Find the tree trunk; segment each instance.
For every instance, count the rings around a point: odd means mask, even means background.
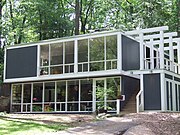
[[[79,25],[80,11],[80,4],[79,0],[76,0],[75,7],[75,35],[79,35]]]

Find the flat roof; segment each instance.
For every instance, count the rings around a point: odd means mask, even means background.
[[[9,48],[14,48],[25,47],[35,45],[42,44],[51,43],[63,40],[71,40],[80,38],[84,38],[88,37],[87,38],[91,36],[95,36],[98,35],[96,36],[100,35],[111,34],[116,33],[114,34],[120,33],[136,41],[138,41],[132,37],[125,34],[125,32],[119,29],[115,30],[105,31],[98,32],[100,31],[97,32],[94,32],[86,34],[79,35],[67,36],[68,37],[55,38],[46,40],[42,40],[35,42],[33,42],[18,44],[6,46],[4,47],[11,49]]]

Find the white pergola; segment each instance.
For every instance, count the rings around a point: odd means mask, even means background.
[[[150,69],[154,69],[154,61],[155,57],[154,56],[154,52],[153,52],[156,48],[155,49],[154,45],[158,46],[159,59],[160,63],[160,69],[168,69],[164,66],[168,66],[170,71],[172,71],[178,73],[179,73],[175,67],[178,67],[179,70],[178,71],[180,71],[180,38],[177,38],[177,32],[165,33],[165,31],[169,30],[168,26],[161,26],[163,27],[158,27],[143,29],[141,29],[130,31],[125,32],[126,34],[134,37],[138,40],[140,41],[140,70],[144,70],[144,60],[146,59],[144,55],[144,45],[147,46],[149,46],[150,50],[150,62],[151,64]],[[174,60],[174,50],[177,49],[177,53],[178,63],[175,63]],[[166,50],[170,51],[169,52],[169,59],[164,58],[164,55]],[[169,46],[167,46],[168,43]],[[164,63],[166,62],[167,64]],[[165,45],[166,44],[166,47]]]

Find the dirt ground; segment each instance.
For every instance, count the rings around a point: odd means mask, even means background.
[[[7,116],[12,118],[31,119],[41,122],[48,123],[48,122],[53,123],[59,122],[66,123],[75,123],[74,128],[70,128],[64,131],[60,131],[51,133],[47,133],[44,135],[100,135],[98,134],[105,135],[123,135],[121,134],[128,135],[180,135],[180,113],[165,113],[147,112],[149,113],[129,114],[119,117],[112,117],[106,118],[103,120],[93,120],[96,118],[92,115],[87,115],[77,114],[79,115],[71,114],[8,114]]]

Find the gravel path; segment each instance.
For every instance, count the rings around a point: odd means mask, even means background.
[[[74,128],[70,128],[64,131],[53,132],[49,133],[45,133],[44,135],[123,135],[121,134],[128,135],[180,135],[180,113],[164,113],[148,112],[150,113],[129,114],[122,117],[113,117],[107,118],[103,120],[92,122],[94,119],[94,115],[70,114],[17,114],[11,114],[7,115],[8,117],[18,119],[30,119],[34,120],[38,122],[49,123],[75,123]]]
[[[140,114],[130,114],[123,117],[113,117],[105,119],[106,120],[98,121],[94,122],[80,126],[75,128],[71,128],[65,131],[60,131],[56,133],[52,134],[55,135],[123,135],[121,134],[128,135],[180,135],[180,113],[142,113]]]

